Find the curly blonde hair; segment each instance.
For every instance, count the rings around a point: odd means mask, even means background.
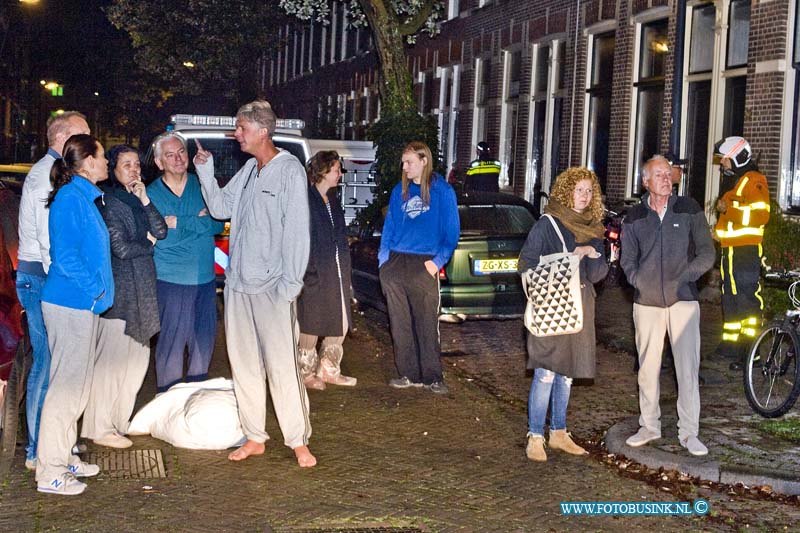
[[[585,180],[590,180],[592,184],[592,197],[591,202],[587,210],[591,213],[593,219],[602,220],[604,213],[604,206],[602,200],[602,193],[598,178],[594,172],[584,167],[570,167],[558,175],[550,193],[550,198],[555,200],[565,207],[574,208],[574,191],[578,182]]]

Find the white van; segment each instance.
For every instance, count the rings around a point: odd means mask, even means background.
[[[297,119],[278,119],[273,141],[277,147],[287,150],[298,158],[303,165],[312,156],[322,150],[336,150],[342,159],[343,178],[340,184],[340,197],[345,213],[345,219],[348,224],[354,219],[359,210],[367,205],[374,197],[376,184],[374,170],[375,150],[371,142],[361,141],[311,139],[303,136],[304,121]],[[203,147],[214,155],[215,174],[221,186],[227,183],[252,155],[242,152],[234,137],[235,117],[221,116],[178,114],[172,116],[167,130],[174,130],[186,139],[190,157],[190,172],[194,172],[191,162],[196,152],[195,139],[199,140]],[[152,145],[147,152],[145,163],[145,174],[149,181],[157,177],[158,171],[153,163]]]

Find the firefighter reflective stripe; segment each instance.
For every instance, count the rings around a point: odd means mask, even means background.
[[[737,293],[735,278],[733,270],[733,261],[734,251],[733,247],[728,247],[728,267],[729,281],[731,288],[731,294],[736,295]]]
[[[742,329],[742,323],[738,321],[734,322],[729,322],[723,323],[723,327],[722,340],[725,341],[734,342],[738,341],[741,329]]]
[[[727,230],[717,229],[716,233],[719,238],[732,238],[750,235],[751,236],[759,236],[763,237],[764,231],[764,227],[745,227],[737,229],[733,229],[733,223],[729,221]]]
[[[741,224],[744,226],[748,226],[750,222],[750,215],[751,211],[762,210],[770,211],[770,207],[768,203],[764,202],[755,202],[748,205],[742,205],[737,201],[732,201],[732,207],[741,211],[742,213],[742,217]],[[729,225],[731,224],[729,221]]]
[[[751,338],[756,336],[757,330],[759,323],[758,317],[751,316],[742,321],[741,333],[746,336]]]
[[[741,196],[742,193],[745,187],[749,180],[749,177],[746,176],[745,175],[741,181],[740,185],[737,189],[736,194],[736,196]]]

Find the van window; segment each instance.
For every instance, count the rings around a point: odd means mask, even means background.
[[[273,140],[276,147],[286,150],[297,158],[303,166],[305,166],[306,160],[305,154],[303,149],[303,145],[300,143],[281,140]]]
[[[236,173],[252,156],[241,151],[238,141],[233,138],[200,138],[199,140],[204,149],[212,153],[214,160],[215,177],[216,177],[220,187],[225,186]],[[189,172],[196,173],[193,162],[194,157],[197,151],[197,148],[193,138],[187,139],[190,163]]]

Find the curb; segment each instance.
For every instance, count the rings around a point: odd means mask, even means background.
[[[626,445],[625,440],[639,429],[638,416],[631,416],[617,423],[607,430],[604,441],[605,447],[610,453],[627,457],[652,469],[664,468],[670,470],[675,470],[706,481],[730,485],[740,483],[747,486],[756,486],[769,485],[776,492],[791,496],[800,495],[800,480],[782,471],[763,468],[744,467],[739,465],[730,465],[706,458],[681,455],[668,452],[646,445],[639,448],[634,448]]]

